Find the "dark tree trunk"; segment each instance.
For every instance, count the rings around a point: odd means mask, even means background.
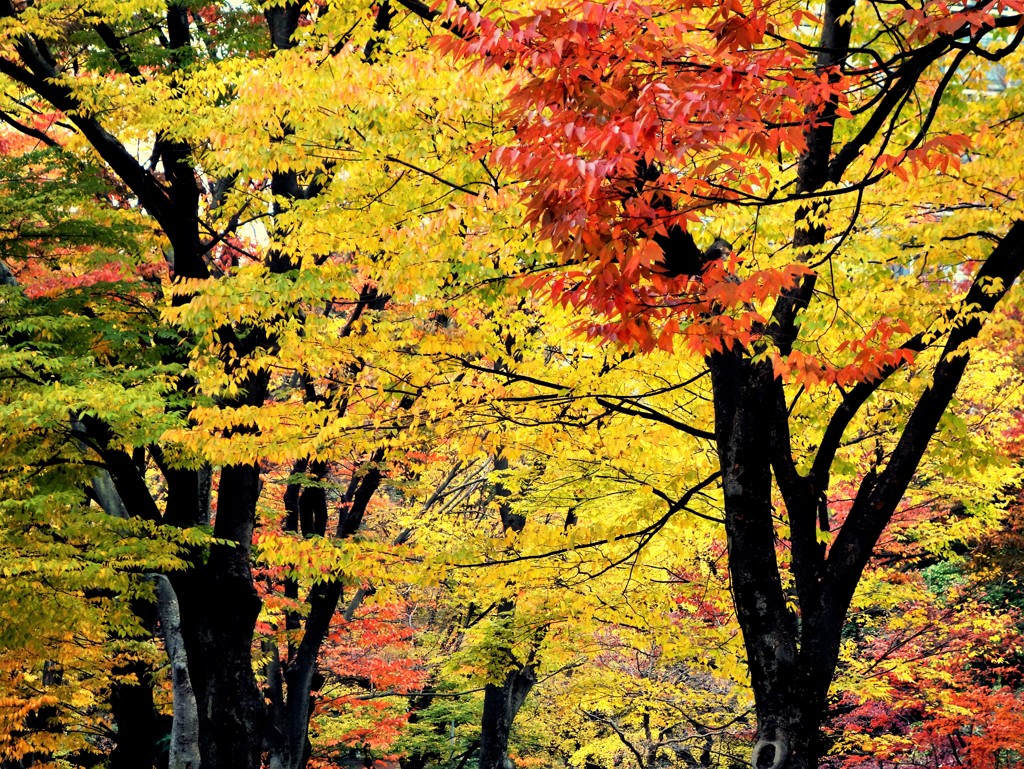
[[[508,756],[509,741],[513,722],[530,691],[536,683],[536,672],[533,663],[528,663],[509,673],[500,685],[490,684],[485,685],[480,742],[479,769],[512,769],[513,765]]]
[[[259,469],[254,466],[231,466],[221,471],[214,536],[235,542],[234,546],[218,545],[211,547],[208,560],[175,577],[173,582],[180,606],[182,629],[198,711],[202,769],[259,769],[265,717],[264,697],[256,683],[252,665],[252,647],[255,625],[262,604],[253,584],[250,562],[254,516],[259,490]]]
[[[756,361],[742,347],[710,357],[719,461],[721,469],[731,580],[738,619],[743,633],[759,722],[753,758],[754,769],[816,768],[822,751],[819,732],[837,662],[843,626],[856,586],[877,542],[901,500],[959,384],[970,358],[964,345],[980,333],[983,320],[1024,270],[1024,222],[1015,223],[978,272],[962,305],[976,308],[976,313],[952,327],[929,386],[919,398],[887,463],[869,473],[862,481],[851,508],[828,553],[816,540],[815,527],[828,531],[827,497],[829,471],[847,423],[895,368],[887,369],[880,378],[852,387],[830,421],[809,472],[797,472],[790,443],[787,408],[781,383],[775,379],[769,361]],[[773,475],[786,506],[776,517],[788,519],[796,602],[784,592],[776,556],[775,512],[772,506]],[[921,341],[917,337],[906,344],[912,350]]]
[[[251,643],[260,604],[250,572],[251,544],[259,486],[259,469],[255,466],[234,466],[221,470],[215,537],[230,541],[232,545],[214,545],[208,553],[195,552],[192,568],[171,578],[180,604],[183,639],[197,704],[203,769],[259,769],[265,706],[252,669]],[[73,91],[61,83],[60,70],[41,41],[24,35],[15,44],[20,61],[6,59],[0,63],[0,70],[65,112],[100,156],[162,227],[172,247],[167,255],[176,277],[202,278],[209,277],[199,225],[200,191],[190,145],[156,136],[151,168],[145,167],[79,103]],[[164,474],[169,490],[162,522],[183,527],[207,523],[211,473],[208,467],[198,470],[167,467],[157,449],[152,453]],[[154,501],[147,493],[144,470],[132,468],[116,451],[100,451],[131,516],[160,517]],[[175,0],[166,4],[167,67],[170,71],[193,62],[188,4]],[[247,382],[247,404],[260,406],[266,393],[266,381]],[[124,73],[138,74],[128,52],[115,50],[115,60]],[[15,17],[20,10],[9,0],[0,0],[0,17]],[[249,342],[268,341],[256,333],[248,334]],[[175,303],[187,303],[191,298],[178,294]],[[162,178],[152,170],[158,161],[163,170]],[[186,395],[192,383],[183,379],[181,386]],[[227,339],[236,329],[225,328]]]
[[[530,691],[536,683],[536,655],[547,629],[541,626],[530,639],[525,659],[517,659],[511,646],[496,650],[497,655],[512,660],[514,665],[500,684],[489,683],[485,686],[480,738],[479,769],[511,769],[512,765],[508,757],[509,741],[513,722]],[[500,499],[499,512],[503,529],[520,533],[525,527],[526,517],[514,512],[509,502],[511,494],[500,481],[494,484],[496,498]],[[511,596],[502,601],[496,609],[496,621],[512,624],[515,613],[515,600]],[[494,463],[495,470],[500,472],[508,469],[508,459],[499,452]]]
[[[773,375],[771,364],[738,347],[710,357],[719,461],[721,467],[730,573],[737,615],[744,636],[759,728],[751,762],[755,769],[813,769],[824,751],[819,734],[838,657],[843,626],[856,587],[878,540],[900,502],[962,378],[970,356],[965,345],[980,333],[984,319],[1024,270],[1024,222],[1016,222],[979,270],[961,306],[975,308],[971,315],[952,326],[928,387],[919,397],[887,462],[873,469],[863,479],[845,521],[828,552],[817,542],[815,529],[829,530],[827,503],[830,468],[847,425],[873,392],[895,371],[895,364],[878,378],[850,388],[828,425],[808,473],[798,473],[790,442],[787,408],[782,385]],[[776,518],[788,520],[795,601],[783,589],[776,554]],[[773,476],[786,507],[777,514],[772,505]],[[781,308],[791,324],[800,300]],[[920,336],[906,342],[907,349],[920,349]]]
[[[330,629],[330,623],[337,610],[341,595],[340,581],[314,585],[306,599],[309,609],[301,642],[291,650],[281,672],[282,693],[273,712],[276,718],[270,729],[270,766],[274,769],[303,769],[310,755],[309,720],[312,713],[312,692],[323,682],[318,667],[320,648]],[[359,528],[368,505],[383,478],[377,465],[384,457],[380,450],[370,457],[368,470],[354,475],[342,500],[335,536],[340,539],[350,538]],[[302,509],[307,503],[309,521],[327,521],[326,499],[320,489],[312,489],[312,495],[300,494],[297,502],[298,518],[303,517]]]
[[[323,684],[323,677],[319,670],[319,654],[342,595],[340,582],[315,584],[305,599],[309,609],[304,624],[296,614],[286,616],[287,629],[295,631],[302,627],[302,641],[288,649],[288,657],[283,663],[275,658],[268,681],[272,720],[267,731],[267,744],[271,769],[304,769],[310,755],[309,725],[314,703],[312,692]],[[338,539],[351,538],[359,529],[368,505],[383,480],[379,465],[384,459],[384,450],[377,450],[367,459],[363,472],[354,473],[340,506],[339,517],[334,535]],[[286,528],[307,536],[327,534],[328,504],[323,488],[290,486],[285,493]],[[272,44],[278,50],[290,49],[302,15],[302,3],[292,1],[266,10],[265,16]],[[287,202],[316,195],[322,189],[316,178],[303,188],[296,173],[275,173],[271,180],[273,192],[286,207]],[[383,310],[387,297],[377,293],[376,289],[365,286],[352,318],[366,309]],[[313,479],[322,480],[327,476],[327,468],[322,462],[301,460],[293,467],[293,472],[307,472]],[[393,14],[385,1],[378,6],[374,28],[375,34],[389,29]],[[296,266],[283,254],[271,253],[267,261],[271,269],[281,273]],[[299,599],[298,583],[290,581],[285,584],[286,596]],[[307,383],[307,398],[317,400],[315,389]],[[403,398],[399,408],[408,408],[410,402]],[[338,411],[343,414],[347,404],[342,400]]]
[[[111,686],[110,705],[117,731],[115,746],[109,757],[109,769],[151,769],[157,762],[159,740],[163,737],[163,724],[156,711],[153,697],[152,670],[148,665],[140,660],[133,660],[113,668],[114,676],[134,676],[136,682],[117,682]]]
[[[738,348],[712,356],[710,360],[719,458],[721,469],[730,567],[737,614],[743,631],[758,717],[758,740],[776,747],[764,751],[763,766],[774,766],[785,751],[791,753],[790,761],[808,760],[806,748],[800,751],[790,749],[792,737],[802,719],[797,711],[799,680],[795,618],[787,608],[775,551],[775,534],[772,505],[771,438],[771,415],[774,411],[773,373],[770,362],[751,363],[744,351]],[[755,750],[755,769],[759,768]]]

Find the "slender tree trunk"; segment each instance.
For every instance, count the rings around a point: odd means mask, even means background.
[[[270,757],[273,769],[303,769],[310,754],[308,734],[312,707],[312,692],[323,682],[318,666],[320,650],[341,597],[341,582],[330,582],[313,586],[307,599],[309,613],[306,618],[302,640],[290,653],[287,663],[283,666],[284,700],[276,711],[280,721],[271,726],[277,733],[277,749]],[[339,540],[353,536],[360,526],[368,504],[379,487],[382,477],[377,465],[383,458],[383,450],[378,450],[370,459],[370,468],[364,473],[354,475],[342,501],[342,511],[334,534]],[[326,499],[320,489],[310,489],[313,493],[308,501],[308,519],[313,522],[326,521]],[[299,501],[299,518],[303,519],[304,493]]]
[[[784,392],[768,361],[753,362],[749,351],[738,347],[712,356],[708,364],[712,375],[717,444],[721,470],[731,579],[738,620],[743,632],[757,715],[757,735],[750,762],[754,769],[816,769],[821,755],[819,732],[834,668],[822,665],[818,631],[823,550],[817,545],[815,531],[819,506],[827,493],[827,485],[798,475],[793,465]],[[802,192],[818,190],[828,181],[838,104],[825,105],[817,123],[806,132],[807,149],[800,158],[797,188]],[[849,49],[854,0],[826,0],[816,65],[820,73],[830,73],[845,60]],[[772,482],[774,473],[784,494],[793,545],[793,567],[800,609],[784,591],[776,556]],[[800,287],[781,296],[774,312],[773,340],[784,355],[797,337],[796,316],[810,301],[815,283],[812,275]],[[823,226],[805,224],[814,210],[814,204],[797,210],[794,245],[806,259],[828,236]]]
[[[171,667],[173,714],[172,726],[168,751],[168,769],[199,769],[201,762],[199,743],[199,721],[195,696],[188,668],[188,662],[181,630],[180,613],[178,601],[170,582],[164,575],[154,575],[156,586],[161,631]]]
[[[531,637],[525,660],[518,660],[510,647],[497,650],[498,654],[516,661],[501,684],[488,683],[485,687],[483,711],[481,719],[479,769],[512,769],[512,764],[508,757],[509,741],[513,722],[530,691],[536,683],[536,654],[547,629],[542,627]],[[526,523],[526,517],[514,512],[509,502],[510,492],[500,481],[495,484],[495,494],[500,500],[499,509],[503,530],[521,533]],[[496,621],[512,623],[515,613],[515,600],[510,597],[502,601],[496,611]],[[494,463],[495,470],[500,472],[508,469],[508,459],[499,452]]]
[[[115,746],[110,755],[109,763],[110,769],[149,769],[154,766],[158,752],[157,743],[162,736],[153,697],[152,668],[142,661],[135,659],[115,667],[113,671],[116,678],[133,677],[136,682],[116,681],[112,684],[109,701],[117,732]],[[107,514],[125,519],[131,515],[123,500],[112,475],[106,470],[98,470],[92,477],[92,495]],[[152,606],[137,600],[132,605],[134,613],[152,634],[157,620]],[[77,420],[72,423],[72,431],[84,435],[88,434],[83,423]]]

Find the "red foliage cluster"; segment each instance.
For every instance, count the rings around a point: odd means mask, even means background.
[[[409,620],[413,607],[403,602],[373,605],[360,617],[349,622],[338,616],[324,645],[322,668],[326,675],[326,682],[317,696],[316,713],[329,715],[342,730],[340,734],[321,734],[319,741],[322,752],[329,753],[337,749],[358,749],[378,755],[374,765],[387,766],[393,757],[389,755],[408,720],[401,695],[422,690],[427,684],[427,672],[414,644],[415,627]]]
[[[805,151],[807,131],[824,122],[851,117],[849,100],[872,70],[822,65],[817,54],[786,34],[822,23],[813,14],[778,0],[672,0],[657,3],[628,0],[576,0],[554,3],[522,18],[492,19],[451,0],[443,13],[455,34],[437,38],[437,46],[455,56],[525,74],[511,91],[506,121],[515,136],[502,146],[482,147],[480,153],[522,182],[528,220],[541,238],[551,242],[564,269],[535,276],[528,283],[562,304],[591,308],[608,321],[589,325],[590,335],[646,350],[671,348],[680,333],[698,354],[747,343],[766,325],[757,306],[795,285],[809,270],[801,265],[741,272],[735,259],[715,261],[698,275],[672,274],[657,240],[689,230],[713,207],[767,204],[778,201],[775,173],[780,153],[792,158]],[[836,369],[801,354],[776,360],[776,369],[804,384],[857,382],[886,366],[901,364],[910,354],[866,341],[854,364]],[[951,23],[972,32],[989,26],[1010,2],[980,3],[968,12],[945,3],[927,3],[920,11],[889,10],[889,24],[914,24],[912,40],[919,42],[947,33]],[[904,175],[906,164],[944,169],[958,162],[967,140],[960,136],[935,136],[915,148],[879,158],[879,173]]]
[[[340,679],[363,678],[370,690],[406,693],[422,689],[426,682],[427,672],[415,653],[414,638],[418,628],[409,620],[413,607],[403,602],[371,606],[360,616],[347,623],[343,618],[337,618],[325,643],[324,668]]]
[[[866,644],[864,653],[878,662],[874,672],[893,688],[893,696],[882,700],[847,692],[829,729],[836,736],[849,740],[853,735],[861,747],[830,763],[847,767],[906,765],[992,769],[1013,764],[1024,733],[1024,694],[1021,690],[1023,672],[1019,666],[1024,640],[1010,618],[991,615],[982,607],[965,598],[962,605],[954,607],[927,606],[926,619],[913,627],[883,634]],[[907,664],[925,667],[925,674],[908,675]]]
[[[102,283],[117,283],[128,279],[127,270],[124,264],[112,262],[79,274],[67,272],[50,272],[39,279],[25,285],[25,294],[31,298],[49,297],[53,298],[69,290],[89,287]]]
[[[764,45],[776,9],[771,2],[692,0],[658,5],[616,1],[561,3],[501,26],[463,7],[450,5],[447,17],[464,33],[439,44],[459,57],[482,57],[485,65],[527,69],[532,76],[513,90],[507,121],[516,128],[513,143],[489,149],[490,160],[524,180],[529,221],[571,269],[555,277],[533,279],[562,304],[590,306],[613,321],[590,329],[594,335],[645,349],[668,348],[681,329],[700,352],[749,340],[752,327],[764,320],[747,306],[793,285],[807,270],[798,266],[737,277],[737,262],[714,262],[699,276],[666,277],[661,249],[652,238],[689,228],[708,207],[766,194],[773,180],[763,158],[782,149],[797,152],[804,148],[804,133],[827,103],[844,100],[844,77],[810,67],[807,53],[798,45]]]

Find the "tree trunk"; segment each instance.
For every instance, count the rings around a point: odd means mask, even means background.
[[[486,683],[484,694],[484,704],[481,723],[479,769],[513,769],[508,756],[508,747],[512,724],[528,694],[536,683],[535,657],[547,628],[542,626],[530,640],[530,644],[524,661],[517,660],[512,649],[508,647],[498,650],[498,654],[513,660],[515,667],[509,671],[501,684]],[[521,533],[525,527],[526,517],[514,512],[509,502],[510,491],[499,481],[494,484],[495,496],[500,500],[499,509],[503,530]],[[510,597],[502,601],[496,609],[496,621],[512,623],[515,612],[515,600]],[[509,469],[508,459],[499,452],[494,462],[494,469],[499,472]]]
[[[159,731],[160,726],[154,703],[152,680],[153,670],[141,660],[133,660],[114,668],[114,674],[119,677],[133,675],[137,683],[119,682],[112,684],[110,695],[110,707],[117,729],[116,744],[109,757],[109,769],[151,769],[156,763],[157,743],[161,735]]]
[[[111,685],[110,706],[117,729],[116,743],[109,760],[110,769],[149,769],[154,766],[157,754],[157,742],[162,736],[153,697],[152,670],[146,663],[136,659],[115,667],[112,671],[116,677],[134,676],[136,682],[116,681]],[[127,520],[131,515],[111,474],[106,470],[97,470],[92,476],[92,495],[107,514]],[[147,629],[152,633],[156,620],[152,607],[136,599],[132,604],[133,611]],[[72,431],[87,434],[84,424],[76,420],[72,422]]]
[[[536,672],[532,662],[509,673],[501,685],[489,684],[485,685],[483,713],[481,723],[479,769],[512,769],[513,765],[508,756],[508,750],[511,728],[515,718],[530,691],[536,683]]]
[[[795,617],[788,611],[776,559],[774,522],[772,512],[771,421],[764,416],[774,414],[772,369],[769,362],[753,363],[740,348],[714,355],[710,360],[719,458],[721,468],[729,559],[737,616],[743,632],[758,718],[758,744],[753,759],[754,769],[777,768],[791,751],[793,761],[802,758],[789,748],[799,719],[793,707],[798,701],[796,690],[798,677]]]
[[[171,668],[173,716],[168,755],[168,769],[199,769],[201,762],[199,746],[199,722],[196,701],[188,668],[188,662],[181,630],[180,613],[178,601],[170,582],[164,575],[153,575],[156,585],[161,631]]]
[[[252,586],[211,569],[191,570],[175,580],[175,588],[181,597],[182,628],[197,705],[202,765],[203,769],[259,769],[265,705],[253,674],[251,648],[255,623],[260,607],[260,601]]]
[[[312,692],[321,685],[323,680],[318,668],[320,649],[327,636],[341,596],[341,582],[323,582],[312,587],[306,599],[309,610],[303,626],[302,640],[289,651],[289,658],[276,674],[279,680],[267,682],[275,687],[271,694],[273,721],[268,732],[269,761],[272,769],[303,769],[310,754],[308,734],[310,717],[312,713]],[[340,505],[339,518],[333,534],[338,540],[352,537],[360,527],[367,507],[383,480],[379,465],[383,458],[383,449],[378,449],[368,459],[364,472],[354,473]],[[300,523],[305,518],[321,536],[327,532],[316,527],[327,525],[327,501],[321,489],[312,488],[289,496],[289,517]],[[312,467],[316,474],[327,469]]]
[[[172,578],[181,613],[181,625],[198,712],[202,769],[259,769],[266,707],[252,668],[252,645],[256,622],[261,606],[252,578],[250,560],[255,511],[259,490],[259,469],[255,466],[233,466],[224,468],[221,473],[214,536],[232,541],[234,545],[212,545],[206,561]]]

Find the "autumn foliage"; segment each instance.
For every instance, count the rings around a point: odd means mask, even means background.
[[[262,769],[348,766],[457,769],[667,767],[1010,769],[1021,765],[1024,736],[1024,599],[1021,592],[1022,295],[1024,208],[1019,204],[1024,3],[693,1],[448,2],[19,2],[0,0],[0,710],[0,768]]]

